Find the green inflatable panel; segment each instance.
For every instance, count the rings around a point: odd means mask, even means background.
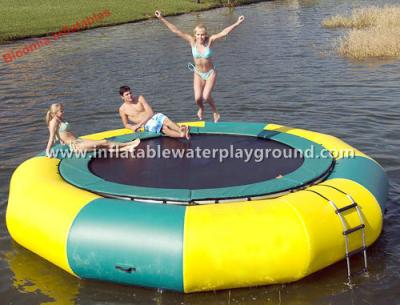
[[[164,205],[149,203],[141,203],[133,201],[109,199],[96,199],[83,208],[74,221],[69,233],[67,248],[68,260],[71,268],[81,278],[104,280],[134,285],[163,288],[172,290],[183,291],[183,242],[185,211],[185,206]]]
[[[94,175],[89,168],[90,157],[78,161],[74,158],[64,159],[60,164],[60,173],[66,181],[76,186],[102,195],[109,196],[131,197],[135,200],[148,199],[165,201],[188,202],[203,200],[221,200],[235,198],[242,198],[274,194],[298,188],[327,175],[334,164],[331,156],[320,157],[320,152],[324,149],[321,145],[298,136],[262,129],[267,125],[263,123],[241,123],[231,122],[211,123],[207,122],[204,127],[195,127],[190,130],[195,134],[224,134],[249,136],[281,142],[304,154],[304,162],[299,168],[279,179],[272,179],[250,184],[228,187],[200,189],[177,189],[157,188],[120,184],[104,180]],[[142,138],[159,136],[159,134],[153,134],[145,133]],[[119,140],[129,140],[124,136],[115,138]],[[306,154],[310,150],[314,153],[311,157]]]
[[[388,193],[389,185],[388,177],[382,167],[376,162],[368,158],[358,156],[354,158],[343,158],[338,160],[334,169],[328,178],[328,179],[343,178],[355,181],[366,188],[373,194],[380,205],[383,213],[384,211]]]

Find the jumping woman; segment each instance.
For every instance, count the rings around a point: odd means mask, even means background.
[[[70,130],[70,124],[64,120],[64,106],[60,103],[55,103],[50,106],[46,115],[46,121],[49,131],[49,137],[46,149],[46,155],[51,158],[51,149],[57,138],[61,144],[68,144],[71,150],[76,152],[93,151],[97,149],[105,149],[109,151],[133,151],[135,147],[139,145],[140,141],[139,139],[125,143],[115,142],[111,142],[107,140],[93,140],[77,138]]]
[[[206,27],[200,24],[195,27],[193,32],[194,36],[181,31],[174,25],[168,21],[162,16],[160,11],[156,11],[155,16],[165,24],[167,28],[190,44],[195,64],[188,64],[189,69],[194,72],[194,80],[193,84],[195,101],[198,106],[198,110],[197,115],[199,120],[203,120],[204,110],[204,100],[208,103],[212,109],[214,122],[218,122],[220,115],[217,109],[211,94],[216,82],[217,73],[216,72],[212,60],[212,52],[211,47],[214,42],[225,37],[234,29],[244,21],[244,16],[240,16],[236,22],[219,33],[209,36],[208,36]]]

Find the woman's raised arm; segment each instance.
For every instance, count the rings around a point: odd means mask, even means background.
[[[221,31],[222,32],[210,36],[209,40],[211,44],[214,41],[218,40],[225,37],[233,30],[243,22],[245,18],[244,16],[240,16],[236,22],[230,26],[227,27]]]
[[[189,34],[181,31],[174,25],[170,22],[165,19],[161,14],[161,12],[157,10],[156,12],[155,10],[155,15],[158,19],[164,23],[169,30],[177,35],[186,41],[190,44],[194,44],[194,38]]]

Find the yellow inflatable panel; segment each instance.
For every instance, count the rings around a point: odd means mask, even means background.
[[[189,122],[180,122],[179,125],[187,125],[191,127],[199,127],[201,128],[205,126],[205,122],[203,121],[198,121],[192,122],[193,121]]]
[[[251,286],[280,282],[286,282],[296,280],[308,265],[304,258],[308,257],[308,241],[303,225],[296,212],[291,205],[280,199],[274,199],[254,202],[248,202],[188,207],[186,212],[184,244],[184,292]]]
[[[101,140],[107,138],[135,133],[132,130],[124,128],[120,129],[116,129],[97,133],[87,135],[80,137],[84,139],[97,140]],[[202,121],[197,121],[195,122],[181,122],[177,124],[182,125],[187,125],[191,127],[204,127],[206,122]],[[137,131],[143,131],[143,128],[141,128]]]
[[[335,137],[316,132],[271,124],[264,128],[302,137],[322,145],[339,160],[327,175],[326,180],[307,186],[303,184],[297,188],[280,194],[272,193],[270,198],[253,197],[252,201],[240,201],[195,205],[188,201],[183,211],[179,234],[179,252],[183,251],[179,266],[179,291],[191,292],[293,282],[345,258],[346,251],[343,230],[355,231],[348,235],[349,252],[362,248],[362,234],[360,218],[348,195],[357,203],[365,225],[366,246],[371,245],[378,237],[382,229],[384,205],[388,186],[386,174],[368,156]],[[89,210],[83,208],[94,200],[102,197],[69,184],[59,175],[60,160],[43,157],[35,157],[26,161],[17,168],[12,177],[6,219],[8,229],[12,238],[21,245],[72,274],[76,275],[69,265],[67,254],[67,242],[72,227],[77,225],[76,217]],[[97,140],[133,133],[128,129],[117,129],[84,136],[83,138]],[[204,121],[179,123],[195,127],[208,127]],[[344,207],[348,210],[342,212],[345,229],[336,210]],[[164,241],[168,246],[176,247],[175,241],[169,237]],[[150,235],[158,230],[150,221]],[[346,152],[352,152],[356,158],[344,158]],[[217,130],[219,123],[213,125],[211,130]],[[158,270],[153,277],[159,276]],[[78,263],[87,261],[78,259]],[[63,297],[63,290],[58,294]],[[77,249],[83,248],[79,243]],[[90,255],[94,252],[89,248]],[[97,268],[94,273],[100,273]],[[168,250],[167,257],[171,257]]]
[[[348,156],[348,157],[361,156],[372,159],[360,151],[341,140],[333,136],[312,131],[274,124],[268,124],[265,129],[270,130],[296,135],[317,143],[323,146],[330,151],[335,158],[338,159]]]
[[[294,281],[343,259],[345,252],[343,228],[333,206],[326,200],[314,193],[304,190],[273,199],[227,204],[196,206],[188,207],[186,212],[184,244],[184,291],[189,292],[261,285]],[[334,186],[350,194],[359,205],[365,220],[368,219],[366,226],[367,245],[372,244],[379,236],[382,226],[382,216],[380,207],[374,196],[362,186],[352,181],[344,179],[335,179],[322,183]],[[316,185],[310,188],[331,199],[339,208],[350,204],[349,199],[341,193],[331,188]],[[349,228],[361,224],[356,212],[353,208],[343,214]],[[349,236],[350,245],[349,252],[361,247],[361,231]]]
[[[97,140],[101,140],[106,138],[118,136],[122,135],[129,134],[133,133],[133,131],[129,129],[124,128],[122,129],[118,129],[101,132],[87,135],[80,137],[84,139]]]
[[[302,219],[307,232],[310,243],[310,250],[309,265],[303,276],[313,273],[344,258],[345,248],[343,229],[339,216],[335,213],[335,209],[327,200],[312,192],[306,191],[301,191],[288,195],[287,199],[297,211]],[[378,237],[382,228],[382,213],[379,204],[371,193],[362,186],[353,181],[345,179],[332,179],[308,188],[330,199],[339,208],[350,205],[351,201],[343,194],[334,189],[324,186],[325,185],[331,185],[349,194],[359,206],[365,223],[366,245],[371,245]],[[348,228],[353,228],[361,224],[356,209],[350,209],[342,213]],[[361,248],[362,244],[361,231],[349,234],[349,252]]]
[[[99,197],[92,193],[84,191],[66,183],[60,176],[58,170],[59,160],[45,157],[36,157],[26,161],[17,168],[12,177],[10,188],[10,194],[6,217],[7,226],[12,237],[18,243],[73,274],[68,262],[66,249],[68,233],[72,223],[78,213],[86,204]],[[32,177],[31,173],[36,173],[36,177]]]

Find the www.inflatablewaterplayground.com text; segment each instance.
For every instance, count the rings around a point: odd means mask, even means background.
[[[228,159],[238,159],[244,162],[254,162],[258,163],[268,159],[288,159],[299,158],[316,159],[332,157],[337,158],[355,158],[355,151],[352,149],[344,149],[335,151],[331,151],[324,149],[316,151],[314,145],[302,151],[291,149],[275,149],[267,148],[263,149],[259,148],[256,149],[236,148],[231,144],[228,148],[200,148],[202,147],[173,149],[163,148],[160,146],[153,147],[147,146],[144,148],[138,148],[132,152],[115,150],[112,152],[105,150],[97,150],[93,152],[85,151],[73,151],[62,149],[54,149],[51,154],[51,157],[63,158],[86,158],[90,156],[96,158],[125,158],[148,159],[214,159],[221,163]]]
[[[111,13],[108,8],[100,12],[94,13],[90,16],[88,16],[81,20],[77,21],[71,25],[65,25],[61,27],[60,31],[54,33],[50,36],[41,38],[34,41],[36,42],[26,44],[22,47],[17,49],[11,49],[6,53],[2,54],[3,61],[6,63],[11,63],[19,58],[21,58],[46,46],[52,45],[52,43],[58,41],[62,38],[72,33],[82,30],[87,29],[94,26],[94,24],[99,22],[105,18],[110,17]]]

